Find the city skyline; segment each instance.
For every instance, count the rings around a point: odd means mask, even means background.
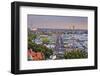
[[[85,31],[88,27],[88,17],[84,17],[74,16],[58,16],[44,15],[38,15],[28,14],[27,18],[28,24],[28,28],[41,28],[56,29],[72,29],[74,25],[75,29],[85,29]]]

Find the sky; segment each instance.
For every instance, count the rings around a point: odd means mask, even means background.
[[[72,29],[74,25],[75,30],[76,29],[87,29],[88,25],[88,17],[84,17],[74,16],[60,16],[46,15],[38,15],[28,14],[27,17],[28,28],[43,28],[58,29]]]

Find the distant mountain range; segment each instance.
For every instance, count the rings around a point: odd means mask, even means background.
[[[89,30],[81,29],[54,29],[42,28],[37,28],[37,31],[40,32],[70,32],[74,31],[74,33],[86,33],[87,35],[88,31]],[[32,30],[28,28],[28,31],[32,31]]]

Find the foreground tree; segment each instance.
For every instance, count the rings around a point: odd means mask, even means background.
[[[44,54],[44,57],[45,59],[49,59],[51,57],[49,56],[53,54],[53,53],[52,49],[50,49],[43,45],[34,43],[30,41],[28,43],[28,49],[32,49],[33,52],[40,52]]]
[[[33,33],[28,32],[28,41],[31,42],[32,42],[32,39],[34,42],[37,36],[36,34],[31,34]]]
[[[74,50],[70,51],[66,51],[64,54],[64,58],[67,59],[76,59],[83,58],[87,58],[88,56],[87,52],[86,51],[78,50]]]

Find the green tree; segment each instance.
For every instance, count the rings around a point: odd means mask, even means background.
[[[78,50],[74,50],[70,51],[66,51],[64,54],[64,58],[67,59],[74,59],[83,58],[87,58],[88,56],[87,52],[86,51]]]
[[[47,44],[51,41],[49,39],[45,37],[46,38],[42,38],[42,40],[43,44]]]
[[[45,59],[49,58],[50,56],[50,55],[54,54],[53,53],[52,49],[47,48],[47,47],[40,44],[37,45],[39,46],[35,49],[38,51],[44,53],[45,57]]]
[[[37,35],[35,34],[33,34],[29,32],[28,35],[28,41],[31,41],[36,39]]]

